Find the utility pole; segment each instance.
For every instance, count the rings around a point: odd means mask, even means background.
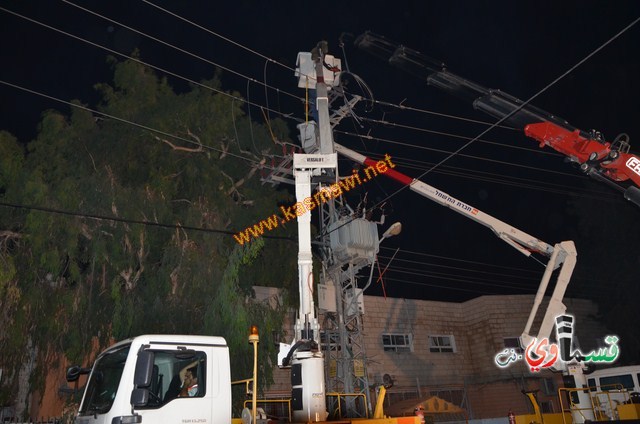
[[[312,51],[298,53],[296,72],[299,88],[305,89],[311,104],[311,114],[298,128],[304,154],[294,153],[292,171],[287,171],[292,161],[287,158],[263,181],[272,183],[295,182],[297,204],[304,205],[305,200],[314,199],[319,216],[321,238],[319,243],[322,257],[322,269],[317,287],[321,303],[329,292],[335,306],[325,310],[322,332],[314,304],[310,226],[311,212],[297,213],[299,240],[298,258],[300,305],[295,325],[295,338],[291,344],[281,344],[277,362],[281,366],[291,366],[293,420],[305,422],[322,421],[327,417],[326,403],[332,412],[338,409],[338,402],[342,403],[343,417],[365,417],[371,408],[362,323],[363,290],[358,288],[356,274],[367,265],[373,267],[378,249],[378,237],[377,224],[357,215],[340,197],[328,196],[326,200],[318,201],[318,194],[339,182],[337,159],[332,130],[360,99],[356,96],[331,115],[328,104],[339,95],[341,61],[327,53],[327,42],[320,42]],[[295,177],[293,181],[284,174]],[[341,393],[341,400],[334,394]]]
[[[342,402],[343,417],[366,417],[366,412],[371,409],[362,324],[363,310],[362,290],[357,287],[356,275],[362,267],[373,266],[378,249],[377,225],[355,214],[341,197],[332,197],[318,206],[321,238],[322,270],[318,291],[328,292],[334,299],[335,309],[325,310],[321,343],[325,351],[325,373],[330,411],[338,410],[338,402]],[[359,98],[354,98],[332,115],[329,114],[330,94],[336,99],[339,89],[341,66],[340,60],[328,54],[326,42],[321,42],[309,53],[299,53],[297,63],[298,87],[307,89],[313,99],[313,119],[298,126],[305,151],[309,153],[332,154],[336,152],[331,128],[347,115]],[[337,166],[334,175],[326,175],[318,180],[318,190],[322,190],[322,184],[339,182]],[[333,393],[348,394],[339,400]]]

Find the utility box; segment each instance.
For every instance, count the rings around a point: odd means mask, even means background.
[[[317,125],[315,121],[310,121],[306,123],[298,124],[297,126],[299,133],[300,142],[304,151],[309,154],[316,153],[319,149],[317,134]]]
[[[301,88],[316,89],[316,65],[312,58],[312,54],[309,52],[299,52],[297,58],[295,76],[298,77],[298,87]],[[324,55],[324,63],[328,66],[322,65],[324,81],[327,86],[327,89],[331,89],[331,87],[339,85],[339,81],[340,71],[335,71],[330,69],[341,69],[341,60],[331,55]]]
[[[353,291],[347,291],[345,298],[345,314],[348,316],[352,316],[358,313],[360,314],[364,314],[364,305],[363,290],[359,288],[354,288]]]
[[[335,259],[343,263],[352,263],[356,266],[361,265],[365,265],[372,262],[379,250],[379,244],[377,224],[363,218],[353,219],[349,217],[344,217],[329,226],[330,243]]]
[[[317,284],[318,295],[318,299],[319,309],[324,311],[331,312],[337,312],[336,296],[335,287],[331,281],[329,281],[329,284]]]

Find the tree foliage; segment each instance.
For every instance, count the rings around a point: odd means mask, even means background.
[[[35,206],[39,209],[0,206],[0,362],[5,372],[3,382],[12,383],[25,359],[30,342],[41,352],[63,354],[74,362],[86,362],[96,337],[102,347],[112,340],[152,332],[221,335],[228,339],[235,369],[245,370],[251,354],[246,338],[250,323],[259,323],[269,330],[263,331],[261,381],[268,382],[274,354],[270,331],[282,328],[282,308],[268,307],[252,298],[252,285],[294,288],[296,279],[294,245],[288,241],[258,241],[241,248],[229,234],[186,230],[180,226],[232,231],[242,229],[274,212],[279,202],[290,201],[288,192],[265,189],[258,180],[267,156],[281,148],[266,126],[249,121],[240,101],[197,85],[184,93],[176,93],[165,79],[133,61],[114,63],[114,83],[96,85],[102,96],[99,115],[74,107],[68,116],[54,109],[43,113],[37,138],[24,146],[7,132],[0,132],[0,199],[5,204]],[[216,76],[202,85],[222,89]],[[139,221],[176,225],[173,229],[143,224]],[[291,235],[292,228],[278,230],[280,235]],[[247,272],[251,263],[263,273]],[[111,216],[119,220],[98,219],[94,216]],[[286,128],[283,123],[270,123],[273,127]],[[63,214],[54,211],[70,211],[80,215]],[[5,389],[4,400],[11,395]]]

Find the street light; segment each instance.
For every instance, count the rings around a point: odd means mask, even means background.
[[[383,234],[382,237],[379,242],[381,242],[383,239],[398,235],[400,234],[402,229],[402,225],[401,222],[396,222],[390,226]]]
[[[378,242],[379,245],[384,239],[400,234],[401,230],[402,230],[402,226],[401,222],[395,222],[383,233],[382,237]],[[371,285],[374,269],[374,263],[375,265],[377,250],[371,259],[371,270],[370,275],[368,281],[362,291],[363,292]],[[357,298],[354,296],[351,303]]]

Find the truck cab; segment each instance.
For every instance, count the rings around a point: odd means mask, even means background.
[[[593,372],[587,376],[587,381],[594,409],[602,416],[602,419],[620,419],[619,414],[614,410],[620,405],[640,403],[640,366],[634,365],[600,369]]]
[[[99,355],[92,366],[76,420],[78,424],[100,423],[109,424],[140,423],[231,423],[231,388],[229,350],[224,338],[207,336],[163,335],[143,335],[114,344]],[[75,367],[75,372],[69,370],[68,380],[76,379],[83,369]]]

